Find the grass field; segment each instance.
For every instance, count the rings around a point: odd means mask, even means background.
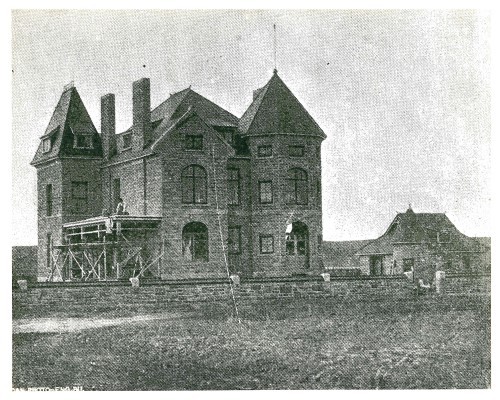
[[[335,299],[284,302],[270,301],[253,304],[240,305],[241,325],[231,315],[231,307],[226,304],[192,304],[155,315],[109,318],[105,315],[75,318],[23,319],[13,320],[13,388],[82,386],[85,390],[317,389],[462,388],[486,388],[490,386],[490,302],[486,297],[447,296],[443,297],[422,296],[414,299],[397,300],[378,298],[350,301]]]

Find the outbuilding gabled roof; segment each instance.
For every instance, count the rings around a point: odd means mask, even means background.
[[[34,165],[53,158],[59,156],[69,155],[74,156],[102,156],[102,149],[100,137],[77,90],[75,86],[70,86],[63,91],[47,127],[44,134],[40,137],[41,141],[31,164]],[[73,145],[73,138],[75,134],[84,134],[92,135],[93,149],[75,149]],[[50,139],[51,143],[50,150],[46,152],[43,151],[43,140]]]
[[[485,250],[485,246],[478,241],[461,233],[444,213],[416,213],[410,208],[404,213],[398,213],[384,234],[380,237],[372,241],[357,252],[358,255],[382,254],[393,254],[394,245],[404,244],[429,243],[436,246],[438,242],[446,246],[448,250],[474,252]],[[446,232],[450,239],[446,241],[438,240],[439,236]]]
[[[239,126],[239,131],[243,135],[278,133],[292,133],[303,134],[325,138],[326,135],[278,75],[275,69],[273,76],[265,86],[255,91],[255,96],[254,100],[240,119]]]

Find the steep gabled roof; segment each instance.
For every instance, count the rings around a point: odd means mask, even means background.
[[[33,165],[58,156],[68,155],[85,156],[102,156],[102,148],[99,135],[76,88],[72,86],[64,90],[58,102],[40,143],[36,153],[31,163]],[[93,145],[93,149],[77,149],[73,148],[73,135],[79,133],[92,134]],[[51,149],[47,152],[43,152],[43,140],[48,138],[51,140]]]
[[[213,129],[230,127],[237,128],[238,124],[238,118],[232,114],[196,92],[192,88],[188,88],[170,95],[167,99],[156,107],[151,112],[151,118],[153,131],[151,136],[151,140],[143,150],[138,149],[118,154],[113,157],[111,162],[123,161],[133,158],[152,153],[151,146],[158,144],[158,140],[162,139],[177,125],[187,118],[187,116],[195,114],[198,117],[207,125]],[[133,131],[131,127],[122,133]]]
[[[268,133],[293,133],[304,134],[326,138],[326,135],[278,75],[275,69],[273,76],[264,87],[256,90],[254,100],[240,119],[239,130],[241,134],[246,135]]]

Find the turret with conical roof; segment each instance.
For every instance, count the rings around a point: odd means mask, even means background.
[[[250,152],[253,199],[252,197],[253,254],[259,255],[253,259],[253,269],[255,275],[289,276],[295,274],[316,274],[322,267],[321,254],[322,232],[321,179],[321,143],[327,136],[275,71],[266,85],[255,91],[253,101],[241,118],[239,124],[239,133],[245,139]]]

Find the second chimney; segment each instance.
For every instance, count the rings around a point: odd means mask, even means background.
[[[137,147],[140,149],[144,148],[149,142],[151,138],[151,133],[152,129],[151,125],[150,104],[150,82],[149,78],[143,78],[133,83],[133,127],[134,143],[137,143]]]
[[[115,137],[116,130],[115,107],[115,95],[110,93],[105,95],[101,97],[101,137],[104,157],[107,161],[116,151],[116,135]]]

